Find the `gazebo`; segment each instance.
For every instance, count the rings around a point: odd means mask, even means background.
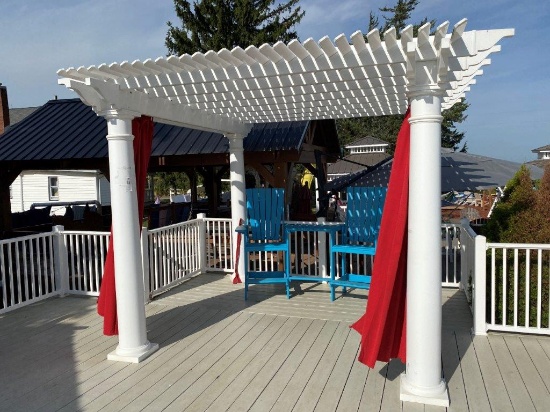
[[[489,55],[500,50],[499,41],[514,34],[514,30],[465,31],[467,20],[463,19],[455,25],[449,34],[449,22],[439,25],[432,36],[429,22],[421,27],[414,38],[412,25],[407,27],[398,36],[394,27],[385,32],[382,39],[377,29],[365,35],[357,31],[348,39],[342,34],[332,42],[327,36],[317,42],[310,40],[225,50],[155,59],[58,70],[59,83],[73,90],[107,122],[115,254],[117,304],[119,325],[119,346],[108,358],[136,363],[153,353],[158,346],[148,341],[146,334],[137,209],[132,141],[132,119],[141,115],[153,116],[156,121],[222,133],[228,138],[230,146],[231,209],[234,226],[245,216],[243,141],[253,123],[403,114],[411,106],[411,130],[407,274],[407,366],[401,381],[401,400],[448,405],[446,385],[441,376],[441,342],[440,173],[441,110],[448,108],[465,96],[482,72],[481,67],[490,64]]]

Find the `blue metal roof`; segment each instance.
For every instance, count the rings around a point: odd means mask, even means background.
[[[96,115],[90,107],[85,105],[78,99],[69,99],[65,100],[51,100],[0,136],[0,161],[60,160],[65,159],[95,159],[108,157],[107,140],[107,125],[105,119]],[[202,131],[158,123],[155,123],[154,138],[151,156],[168,156],[225,153],[229,152],[228,141],[222,134]],[[310,121],[273,123],[256,124],[244,141],[244,151],[251,152],[300,150],[306,132]]]

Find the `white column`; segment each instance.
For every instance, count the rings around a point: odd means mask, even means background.
[[[233,245],[232,256],[235,258],[237,243],[237,234],[234,229],[239,225],[240,219],[246,220],[245,166],[244,163],[244,153],[243,144],[244,136],[234,135],[227,135],[230,147],[230,169],[231,191],[231,212],[233,229],[232,233]],[[243,281],[244,277],[244,254],[241,254],[238,264],[238,271]]]
[[[441,351],[441,325],[442,319],[441,296],[441,281],[442,265],[440,248],[441,236],[441,208],[440,204],[441,180],[441,90],[434,86],[425,86],[411,89],[408,94],[411,101],[411,116],[409,121],[411,126],[408,241],[407,286],[407,304],[406,371],[401,380],[401,400],[437,405],[448,406],[449,400],[445,382],[442,378]]]
[[[158,344],[153,344],[147,341],[144,300],[144,284],[143,280],[140,239],[140,225],[138,214],[134,157],[133,147],[132,120],[137,114],[116,110],[111,110],[101,113],[108,121],[108,140],[111,202],[114,243],[115,276],[119,338],[119,343],[115,351],[108,355],[108,359],[136,363],[140,362],[158,349]]]

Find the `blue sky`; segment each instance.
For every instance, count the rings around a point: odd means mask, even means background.
[[[170,0],[0,0],[0,82],[8,87],[10,108],[43,105],[48,99],[77,97],[74,93],[57,84],[56,70],[62,68],[154,58],[167,54],[164,44],[168,20],[178,23]],[[469,152],[493,157],[522,162],[534,159],[531,149],[550,144],[550,109],[545,103],[550,97],[550,35],[546,24],[550,19],[550,2],[529,0],[421,0],[411,20],[415,23],[425,17],[436,20],[438,24],[448,20],[452,26],[462,18],[468,18],[467,30],[479,30],[503,28],[516,28],[515,36],[502,41],[502,52],[492,55],[492,65],[484,67],[484,72],[467,96],[470,106],[467,120],[459,128],[465,131]],[[302,41],[310,37],[318,40],[326,34],[332,39],[341,33],[349,35],[358,29],[366,33],[369,12],[395,2],[394,0],[301,0],[300,4],[307,14],[297,29]]]

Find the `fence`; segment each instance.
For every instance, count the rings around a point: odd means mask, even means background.
[[[45,233],[0,241],[0,284],[1,290],[0,313],[7,312],[55,295],[57,291],[56,268],[54,264],[54,233]]]

